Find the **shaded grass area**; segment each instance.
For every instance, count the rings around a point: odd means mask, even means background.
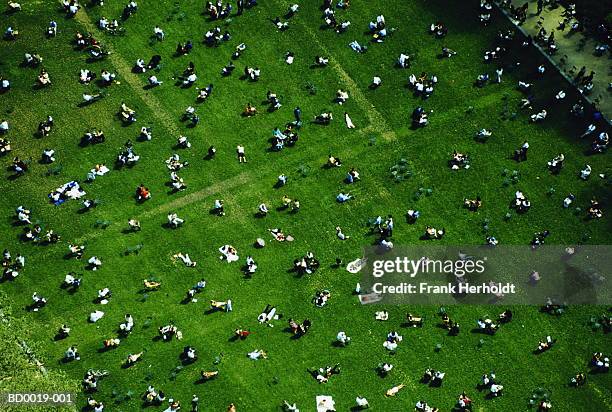
[[[515,109],[521,96],[515,89],[517,79],[531,76],[540,61],[536,53],[523,54],[521,67],[507,73],[503,83],[475,89],[472,84],[478,73],[495,70],[481,61],[500,26],[477,26],[475,3],[450,5],[443,1],[385,2],[354,1],[350,9],[337,13],[353,23],[346,35],[320,29],[318,4],[304,4],[286,32],[278,33],[269,19],[283,14],[290,2],[272,0],[226,22],[208,22],[199,3],[146,5],[125,23],[126,35],[114,37],[93,33],[114,52],[105,62],[85,63],[85,55],[72,50],[70,42],[76,30],[88,29],[101,16],[119,16],[123,3],[117,2],[79,12],[77,20],[62,20],[53,3],[24,5],[25,11],[6,18],[23,32],[18,42],[3,42],[1,74],[11,79],[14,90],[0,98],[0,116],[9,118],[15,155],[33,159],[31,171],[21,179],[1,181],[2,246],[21,251],[28,259],[23,275],[15,282],[2,284],[19,314],[35,289],[50,299],[42,312],[23,314],[31,327],[25,334],[40,345],[47,362],[78,380],[89,367],[109,369],[96,396],[114,410],[138,410],[140,395],[149,383],[187,405],[192,393],[200,394],[208,410],[222,410],[232,401],[242,410],[275,410],[284,398],[309,411],[316,393],[332,394],[342,409],[352,406],[357,393],[367,397],[374,408],[393,411],[409,408],[420,398],[447,411],[462,390],[470,392],[480,410],[525,410],[530,394],[539,386],[551,391],[555,410],[607,410],[611,404],[609,375],[590,376],[587,386],[578,390],[567,388],[569,377],[586,368],[591,353],[609,348],[610,337],[591,332],[586,322],[603,308],[573,306],[561,318],[552,318],[531,307],[515,307],[516,319],[492,338],[468,333],[477,318],[497,315],[497,308],[462,306],[447,309],[465,327],[459,337],[448,337],[437,326],[436,307],[389,307],[390,322],[374,323],[374,312],[381,307],[361,307],[352,293],[357,277],[330,267],[336,256],[350,260],[360,255],[360,247],[375,242],[364,226],[368,218],[391,213],[396,217],[395,244],[417,243],[425,225],[447,228],[446,244],[482,244],[485,238],[481,222],[489,218],[490,232],[504,244],[527,244],[535,231],[550,229],[550,244],[609,244],[610,220],[591,221],[560,206],[570,190],[583,210],[594,193],[606,205],[610,187],[594,175],[609,172],[608,155],[585,157],[587,142],[577,141],[583,126],[569,121],[567,103],[550,109],[549,118],[542,125],[527,125],[528,114]],[[20,228],[11,226],[13,209],[21,203],[31,208],[35,219],[60,233],[65,241],[86,243],[88,256],[100,256],[104,265],[98,272],[84,272],[83,287],[71,296],[58,287],[67,271],[83,272],[83,262],[63,259],[67,243],[45,247],[18,243]],[[70,179],[82,180],[93,165],[104,161],[110,166],[125,141],[136,138],[140,125],[152,126],[153,141],[134,143],[141,160],[133,169],[115,170],[85,187],[91,197],[100,198],[101,206],[85,214],[75,213],[80,206],[72,201],[58,207],[48,204],[46,194]],[[173,87],[173,81],[191,59],[196,63],[200,85],[215,84],[211,98],[197,107],[202,123],[191,130],[178,120],[186,107],[194,104],[196,90]],[[77,84],[79,68],[118,70],[120,84],[109,87],[103,100],[85,108],[76,108],[84,91],[98,89]],[[164,160],[172,154],[178,131],[188,136],[195,147],[178,153],[192,165],[179,173],[190,187],[185,193],[169,194]],[[275,304],[286,317],[313,319],[313,330],[300,340],[292,340],[281,320],[273,329],[257,324],[256,317],[267,303]],[[278,153],[268,152],[270,131],[292,120],[292,107],[300,105],[306,120],[297,146]],[[352,39],[367,43],[366,24],[381,12],[396,30],[384,44],[369,44],[368,52],[359,56],[347,46]],[[427,316],[424,329],[402,331],[405,339],[396,355],[390,356],[381,346],[387,332],[398,328],[407,310]],[[218,261],[216,249],[226,243],[235,245],[242,259],[252,253],[261,268],[252,280],[243,279],[238,265]],[[144,90],[147,74],[135,76],[126,71],[139,57],[147,60],[156,53],[163,56],[159,88]],[[38,50],[54,83],[49,89],[33,90],[37,70],[18,68],[25,51]],[[409,73],[436,73],[440,81],[433,96],[424,102],[405,87]],[[125,312],[134,315],[137,330],[115,350],[98,354],[103,339],[114,337]],[[315,275],[298,279],[288,272],[292,261],[311,249],[324,263]],[[482,374],[494,369],[507,390],[500,399],[486,400],[474,388]],[[215,49],[201,45],[202,33],[218,23],[233,34],[233,40]],[[548,107],[561,79],[551,76],[536,83],[536,108]],[[277,226],[297,239],[292,243],[271,243],[263,250],[253,250],[252,242]],[[306,369],[340,362],[343,372],[323,387],[307,374]],[[504,219],[516,189],[528,194],[534,207],[527,214]],[[45,177],[46,166],[35,164],[42,150],[49,145],[57,150],[61,174]],[[183,342],[153,342],[157,328],[173,321],[185,335]],[[448,372],[443,388],[432,389],[417,382],[427,366]],[[454,148],[472,155],[472,169],[451,173],[446,164]],[[409,114],[419,104],[432,111],[430,126],[420,130],[409,129]],[[222,79],[219,73],[240,41],[248,44],[233,76]],[[84,130],[101,127],[109,139],[101,145],[82,148],[77,144]],[[209,284],[197,303],[180,304],[187,289],[203,276]],[[401,158],[408,158],[413,176],[398,184],[388,171]],[[137,124],[123,128],[116,115],[122,101],[139,112]],[[200,360],[178,371],[180,350],[188,344],[198,348]],[[208,299],[234,300],[234,312],[205,314]],[[57,123],[49,138],[34,138],[35,127],[49,112]],[[278,93],[284,106],[278,112],[266,113],[261,103],[268,89]],[[560,340],[554,350],[537,357],[530,352],[547,333]],[[558,177],[548,174],[545,163],[561,151],[566,154],[566,167]],[[426,33],[429,23],[442,19],[451,31],[445,40],[435,40]],[[529,162],[516,164],[508,157],[527,138],[531,145]],[[328,306],[319,310],[309,302],[316,291],[327,288],[334,294]],[[255,83],[237,79],[244,65],[262,67],[262,79]],[[132,192],[141,181],[151,188],[154,199],[138,206]],[[299,214],[275,210],[284,194],[301,201]],[[187,251],[198,264],[194,270],[171,263],[171,254]],[[59,364],[66,347],[77,343],[83,359],[78,363]],[[337,120],[327,127],[309,124],[315,114],[331,108]],[[167,212],[176,211],[187,223],[177,231],[163,228]],[[189,57],[172,57],[177,42],[191,39],[197,44]],[[480,194],[485,206],[475,214],[462,208],[462,199]],[[91,301],[102,286],[115,292],[109,306],[97,306]],[[41,40],[47,21],[53,18],[61,23],[57,39]],[[119,367],[127,354],[144,350],[143,361],[129,370]],[[390,377],[381,380],[372,369],[383,360],[397,365]],[[414,55],[413,67],[405,71],[392,66],[401,51]],[[348,167],[357,166],[363,181],[349,187],[342,182]],[[142,279],[152,277],[162,280],[161,291],[142,294]],[[402,218],[408,208],[417,208],[423,213],[418,225],[408,226]],[[53,343],[52,337],[63,322],[73,326],[71,338]],[[197,385],[199,370],[220,369],[219,379]],[[208,212],[216,198],[225,200],[227,215],[220,219]],[[338,88],[348,89],[352,96],[343,108],[331,102]],[[131,216],[141,219],[144,230],[129,235],[122,232]],[[331,345],[339,329],[354,337],[348,348]],[[246,341],[229,342],[233,329],[248,328],[254,332]],[[495,133],[485,145],[472,140],[476,130],[486,127]],[[328,55],[335,63],[324,69],[310,69],[316,55]],[[408,386],[396,399],[384,399],[384,390],[403,382]],[[259,347],[268,351],[270,359],[252,362],[245,353]],[[322,168],[330,152],[344,160],[342,169]],[[337,193],[350,189],[356,200],[340,206],[333,201]],[[504,185],[503,169],[520,171],[519,183]],[[253,216],[260,202],[266,202],[274,212],[262,220]],[[593,168],[593,179],[579,182],[577,174],[587,161]],[[444,44],[460,52],[449,61],[436,58]],[[245,145],[249,162],[241,165],[235,159],[236,144]],[[85,323],[89,313],[97,308],[107,313],[96,325]],[[166,42],[151,41],[152,29],[158,23],[166,32]],[[262,112],[251,119],[239,115],[249,101]],[[349,132],[342,122],[342,112],[349,112],[358,129]],[[272,187],[280,173],[288,174],[290,183],[280,190]],[[215,160],[201,160],[212,143],[219,149]],[[384,78],[378,91],[366,88],[375,74]],[[284,54],[291,49],[297,56],[292,67],[284,64]],[[335,236],[336,224],[352,239],[342,243]],[[418,188],[432,188],[432,195],[415,199]],[[502,120],[505,101],[516,120]],[[143,244],[139,254],[126,256],[125,250]],[[94,228],[97,221],[111,222],[106,230]],[[504,63],[509,64],[520,58],[516,49]],[[317,94],[310,94],[305,85],[314,84]],[[221,364],[212,364],[222,352]]]

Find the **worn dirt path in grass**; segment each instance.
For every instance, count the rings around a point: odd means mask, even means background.
[[[106,47],[111,53],[108,57],[120,76],[130,86],[134,93],[155,114],[157,119],[169,134],[176,136],[181,134],[172,115],[168,113],[161,102],[154,96],[144,91],[141,79],[132,72],[130,64],[119,54],[115,52],[111,44],[107,42]],[[171,201],[164,203],[137,216],[134,218],[146,218],[169,212],[200,201],[213,194],[232,189],[246,183],[252,177],[252,173],[244,172],[237,175]],[[75,16],[75,20],[91,33],[96,32],[97,28],[85,10],[81,9]],[[81,238],[75,240],[78,244],[102,235],[103,231],[98,230],[84,234]],[[119,226],[125,222],[115,222],[110,226]]]
[[[114,66],[119,74],[133,90],[134,94],[140,98],[144,103],[155,115],[160,124],[164,127],[169,134],[177,137],[181,134],[175,120],[171,114],[167,112],[163,105],[155,96],[148,93],[143,89],[143,84],[140,78],[133,73],[131,65],[122,58],[121,55],[117,54],[110,43],[106,43],[105,46],[110,53],[108,58]],[[96,26],[91,19],[83,7],[75,16],[75,20],[91,33],[98,31]]]
[[[367,98],[357,84],[319,39],[310,27],[302,23],[302,27],[315,44],[322,50],[323,54],[329,57],[330,66],[337,74],[354,100],[358,103],[367,115],[369,124],[364,128],[358,130],[359,134],[364,134],[376,132],[381,134],[384,140],[389,141],[395,140],[397,136],[385,118]],[[167,132],[178,137],[180,131],[173,117],[158,99],[144,90],[142,80],[132,72],[131,66],[120,54],[116,53],[112,45],[107,42],[106,47],[111,53],[108,57],[120,76],[133,91],[136,96],[156,115],[157,119]],[[213,184],[179,198],[169,201],[133,217],[136,219],[149,218],[185,207],[203,200],[209,196],[239,187],[259,174],[252,170]],[[87,13],[85,9],[81,9],[74,19],[88,31],[93,33],[99,31],[96,25]],[[106,231],[97,230],[86,233],[74,242],[80,243],[97,238]],[[120,227],[125,222],[113,222],[109,227]]]
[[[359,104],[367,115],[369,123],[364,129],[360,129],[360,133],[380,132],[382,136],[385,140],[394,140],[398,137],[384,117],[367,98],[357,84],[341,65],[333,56],[321,41],[317,37],[311,28],[302,23],[300,24],[312,39],[313,43],[317,45],[329,59],[330,67],[333,68],[345,85],[350,94],[351,98]]]

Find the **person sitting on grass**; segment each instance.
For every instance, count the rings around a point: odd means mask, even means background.
[[[577,373],[575,376],[570,379],[570,385],[576,387],[584,385],[586,382],[586,375],[583,373]]]
[[[132,123],[136,121],[136,112],[132,109],[127,106],[124,102],[122,102],[120,108],[120,116],[122,120],[123,121],[128,124]]]
[[[410,313],[407,313],[406,318],[408,326],[413,327],[422,327],[424,322],[422,317],[417,317]]]
[[[480,196],[477,196],[476,199],[469,199],[465,198],[464,201],[464,205],[468,210],[472,211],[476,211],[482,206],[482,202]]]
[[[240,145],[239,144],[236,148],[236,151],[239,163],[246,163],[247,161],[245,153],[245,149],[244,146]]]
[[[334,367],[330,366],[322,367],[314,370],[308,369],[308,372],[320,383],[327,383],[332,376],[340,373],[340,366],[341,365],[337,364],[333,366]]]
[[[8,26],[4,33],[4,39],[11,41],[12,41],[16,40],[19,35],[19,31],[11,26]]]
[[[179,42],[176,49],[176,54],[179,55],[185,55],[189,54],[193,47],[193,44],[191,40],[189,40],[184,44]]]
[[[544,109],[541,110],[541,111],[535,114],[532,114],[530,117],[531,122],[535,123],[543,121],[547,116],[547,111]]]
[[[139,140],[146,141],[151,141],[152,137],[152,129],[149,127],[143,126],[140,131],[139,138]]]
[[[141,226],[140,221],[139,221],[135,219],[129,219],[128,222],[128,230],[132,232],[140,231],[141,230]]]
[[[591,166],[587,164],[584,169],[581,170],[579,174],[580,179],[585,180],[587,180],[591,174],[592,170]]]
[[[39,66],[43,61],[43,58],[37,53],[25,53],[24,55],[24,59],[22,64],[25,66],[34,68]]]
[[[517,213],[524,213],[528,211],[531,205],[530,201],[529,201],[523,193],[521,190],[515,192],[515,198],[511,206],[512,207],[516,209]]]
[[[175,337],[179,340],[182,340],[182,333],[175,325],[171,324],[170,324],[159,328],[158,330],[159,334],[164,341],[168,341]]]
[[[105,349],[109,349],[118,347],[120,344],[120,339],[118,338],[112,338],[108,339],[105,339],[103,342],[103,348]]]
[[[257,110],[255,106],[254,106],[249,102],[245,108],[243,113],[246,117],[250,117],[255,115],[256,113],[257,115]]]
[[[252,67],[246,66],[244,72],[244,76],[254,82],[259,80],[261,71],[258,67]]]
[[[536,351],[537,353],[541,353],[546,351],[550,349],[554,344],[557,340],[552,338],[549,334],[543,341],[539,341]]]
[[[411,117],[412,119],[412,123],[413,127],[417,128],[420,127],[424,127],[428,125],[428,115],[425,111],[424,108],[419,106],[413,110]]]
[[[102,81],[104,86],[110,86],[116,78],[116,74],[103,69],[100,75]]]
[[[430,27],[429,32],[439,38],[445,37],[448,33],[448,29],[441,21],[437,21],[437,22],[431,24]]]
[[[360,176],[358,171],[354,168],[350,168],[352,169],[347,173],[346,182],[350,184],[350,183],[354,183],[356,181],[360,180]]]
[[[558,174],[561,170],[564,164],[565,156],[561,153],[556,156],[550,161],[547,164],[550,171],[554,174]]]
[[[378,374],[382,377],[386,377],[391,371],[394,367],[393,365],[385,362],[386,363],[380,363],[378,364],[376,369]]]
[[[0,138],[0,157],[10,152],[11,152],[12,149],[10,140],[4,138]]]
[[[292,332],[296,337],[300,337],[307,333],[310,328],[312,325],[311,321],[308,319],[306,319],[300,324],[295,321],[291,318],[288,321],[289,328],[290,328]]]
[[[40,72],[37,79],[39,86],[43,87],[47,86],[51,84],[51,80],[48,72],[43,67]]]
[[[425,231],[425,239],[441,239],[445,234],[445,230],[444,228],[440,229],[437,229],[431,226],[426,226]]]
[[[184,219],[179,218],[177,214],[178,213],[169,213],[167,217],[168,225],[172,228],[177,228],[183,224],[184,223]]]
[[[198,102],[202,102],[204,101],[209,97],[212,92],[213,88],[213,84],[210,84],[205,87],[198,90],[197,100]]]
[[[148,188],[143,185],[145,184],[140,184],[142,185],[139,185],[136,191],[136,197],[139,202],[143,202],[150,199],[151,198],[151,194]]]
[[[172,171],[177,171],[185,167],[189,166],[189,162],[186,161],[182,162],[179,155],[175,153],[165,161],[166,164],[168,169]]]
[[[289,25],[289,24],[286,20],[285,22],[281,21],[280,17],[276,17],[276,18],[272,20],[272,22],[276,27],[279,31],[284,31],[288,29]]]
[[[488,83],[489,79],[490,79],[488,74],[487,73],[483,73],[483,74],[478,75],[475,83],[477,87],[483,87]]]
[[[347,346],[350,342],[351,341],[351,337],[347,336],[347,334],[343,331],[339,331],[336,337],[336,341],[337,341],[339,345],[343,346]]]
[[[327,166],[330,167],[341,167],[342,165],[342,163],[340,159],[330,154],[328,158]]]
[[[41,161],[42,163],[49,164],[55,162],[55,150],[47,148],[48,149],[43,150]]]
[[[337,202],[340,203],[344,203],[352,199],[353,199],[353,197],[350,193],[346,193],[340,192],[336,197]]]
[[[258,207],[258,215],[263,217],[267,215],[269,210],[268,209],[267,205],[265,203],[261,203]]]
[[[197,359],[197,353],[195,348],[190,346],[187,346],[183,348],[183,353],[182,351],[181,357],[185,362],[190,363],[195,362]]]
[[[315,305],[316,306],[320,308],[326,305],[328,300],[331,296],[331,292],[327,290],[323,290],[321,291],[317,291],[315,295],[312,300]],[[312,263],[308,265],[312,267]]]
[[[68,362],[74,360],[80,360],[80,356],[78,352],[78,350],[76,346],[70,346],[66,351],[65,350],[64,361]]]
[[[212,209],[212,213],[217,215],[218,216],[225,216],[224,205],[224,201],[220,199],[215,199],[214,204]]]
[[[389,332],[385,341],[383,344],[383,347],[392,352],[393,352],[397,349],[398,345],[398,343],[402,341],[404,339],[403,338],[399,333],[395,331],[390,331],[392,332]]]
[[[601,132],[593,141],[591,145],[591,151],[594,153],[602,153],[606,151],[608,147],[609,143],[609,137],[607,132]]]
[[[329,59],[319,55],[315,57],[315,60],[314,65],[320,67],[326,67],[329,63]]]
[[[268,91],[266,97],[267,102],[270,106],[270,111],[274,111],[280,109],[282,106],[278,97],[277,94],[272,92],[273,91]]]
[[[81,84],[83,84],[87,85],[97,77],[95,73],[87,69],[81,69],[80,72],[79,80]]]
[[[486,318],[488,319],[478,319],[477,324],[480,330],[488,334],[493,335],[497,330],[499,326],[492,321],[493,320]]]
[[[397,66],[400,68],[406,68],[410,67],[410,57],[408,54],[400,53],[400,54],[397,60]]]
[[[588,217],[591,219],[598,219],[603,217],[603,212],[602,208],[600,204],[596,199],[592,199],[590,202],[590,206],[587,212],[588,212]]]
[[[322,112],[322,113],[316,116],[315,117],[314,122],[318,124],[326,125],[330,124],[333,119],[333,115],[332,112]]]
[[[552,403],[548,400],[542,400],[538,405],[538,412],[547,412],[551,410],[552,408]]]
[[[233,72],[235,68],[235,65],[230,61],[227,65],[223,67],[221,71],[221,75],[225,77],[230,76]]]
[[[191,144],[186,136],[180,135],[177,139],[176,147],[179,148],[183,149],[187,149],[191,148]]]
[[[505,311],[501,313],[498,317],[499,322],[502,323],[508,323],[512,320],[513,316],[513,312],[509,309],[506,309]]]
[[[173,190],[173,192],[177,192],[181,191],[186,190],[187,186],[184,182],[183,178],[182,178],[174,171],[173,170],[170,174],[170,184]]]
[[[348,100],[349,96],[348,92],[345,91],[341,89],[338,89],[336,93],[336,101],[341,105],[345,103]]]
[[[245,268],[244,272],[246,277],[251,278],[255,273],[258,267],[255,261],[252,256],[247,256],[246,261]]]
[[[596,353],[598,352],[594,353],[591,360],[591,365],[594,367],[593,372],[606,373],[609,371],[609,363],[610,365],[609,357],[605,356],[603,353]]]

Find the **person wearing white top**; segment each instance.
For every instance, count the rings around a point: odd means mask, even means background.
[[[345,112],[345,121],[347,128],[352,129],[356,128],[355,127],[355,126],[352,121],[352,120],[348,114],[348,113]]]
[[[586,180],[588,179],[590,175],[592,170],[590,165],[587,164],[584,169],[580,171],[580,177],[582,180]]]
[[[165,33],[164,32],[159,26],[155,26],[154,31],[154,35],[156,36],[158,40],[163,41],[165,37]]]
[[[365,397],[357,396],[355,400],[358,408],[365,409],[369,407],[369,403],[367,399]]]

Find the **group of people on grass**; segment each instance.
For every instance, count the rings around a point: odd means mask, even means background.
[[[541,65],[533,75],[519,81],[517,87],[524,95],[520,108],[530,110],[528,117],[532,123],[545,123],[550,115],[557,114],[559,104],[568,96],[564,90],[557,91],[553,100],[535,110],[534,88],[547,70]],[[588,125],[581,138],[592,138],[591,149],[593,154],[606,152],[609,142],[608,129],[601,116],[587,114],[579,99],[572,108],[571,115]],[[16,223],[24,226],[24,240],[56,244],[61,238],[57,233],[32,222],[30,210],[20,205],[15,212]],[[271,150],[276,151],[296,145],[302,125],[302,111],[296,106],[291,121],[272,130]],[[500,32],[493,47],[484,52],[484,62],[497,64],[494,83],[501,83],[504,68],[501,62],[516,40],[512,33]],[[322,6],[323,24],[340,34],[349,30],[351,21],[337,17],[350,8],[350,0],[339,0],[336,4],[325,0]],[[203,103],[209,99],[214,87],[212,83],[200,86],[195,64],[191,62],[174,83],[183,89],[196,88],[196,102]],[[144,73],[149,87],[163,86],[162,55],[153,55],[148,63],[138,57],[132,71],[136,74]],[[369,226],[379,237],[376,243],[386,252],[393,248],[392,237],[395,223],[391,214],[384,219],[379,215]],[[423,99],[430,98],[438,84],[438,77],[430,72],[407,76],[409,87]],[[81,198],[86,194],[77,181],[70,181],[49,194],[50,201],[58,206],[68,200]],[[382,43],[395,31],[381,13],[366,26],[372,44]],[[170,173],[170,185],[176,192],[187,190],[187,186],[177,172],[190,164],[175,153],[164,162]],[[2,256],[3,279],[16,280],[25,265],[25,258],[19,254],[14,258],[6,249]],[[149,385],[143,396],[145,403],[158,406],[167,403],[167,411],[178,411],[181,403]],[[102,350],[116,349],[134,328],[134,318],[127,313],[116,335],[102,340]],[[102,58],[108,54],[91,34],[76,33],[75,44],[79,49],[88,51],[90,58]],[[304,256],[294,260],[292,270],[301,275],[313,275],[322,265],[309,250]],[[477,319],[477,329],[493,336],[502,324],[511,321],[513,314],[508,309],[494,319]],[[234,15],[234,6],[228,2],[206,2],[205,13],[213,20],[222,20]],[[204,33],[204,43],[213,48],[231,40],[233,35],[217,26]],[[318,383],[328,383],[341,372],[339,364],[308,370]],[[132,166],[140,160],[130,140],[116,157],[117,167]],[[431,111],[418,105],[407,118],[414,128],[427,127]],[[483,375],[481,385],[494,397],[503,396],[504,388],[492,373]],[[171,322],[158,328],[158,338],[163,341],[183,339],[183,332]],[[470,155],[453,150],[449,163],[450,170],[470,169]],[[293,336],[302,337],[312,328],[312,321],[306,317],[301,323],[289,317],[288,326]],[[585,95],[591,89],[594,74],[582,67],[574,80]],[[106,374],[89,369],[82,380],[86,392],[95,393],[99,380]],[[381,345],[391,353],[399,351],[403,336],[396,330],[391,330]],[[335,91],[334,102],[341,106],[350,106],[356,93],[345,85]],[[242,42],[234,49],[229,62],[221,71],[221,76],[231,76],[236,63],[247,48]],[[83,275],[72,272],[65,275],[62,287],[74,294],[83,282]],[[274,306],[268,305],[258,318],[259,323],[272,327],[274,321],[282,317]],[[137,121],[137,112],[122,101],[117,116],[127,126]],[[421,380],[433,386],[441,386],[446,372],[427,368]],[[511,205],[519,214],[530,210],[531,201],[518,189]],[[552,53],[556,51],[554,32],[548,33],[542,28],[534,40],[543,45]],[[105,143],[106,137],[102,130],[93,129],[83,134],[82,145]],[[609,358],[601,353],[594,353],[591,365],[595,371],[604,373],[609,371]],[[282,110],[281,96],[269,89],[265,100],[269,113]],[[114,34],[120,30],[120,21],[102,16],[97,23],[101,30]],[[226,243],[218,249],[220,259],[231,263],[239,260],[238,251]],[[233,299],[211,300],[208,309],[228,313],[233,311]],[[313,307],[324,308],[333,296],[329,290],[321,289],[312,298]],[[180,119],[194,128],[201,121],[194,106],[188,106]],[[197,295],[205,291],[206,281],[202,279],[186,292],[185,302],[197,302]],[[51,115],[38,124],[37,135],[47,139],[55,126]],[[560,153],[546,164],[553,175],[561,173],[565,163],[565,155]],[[442,239],[446,234],[446,229],[426,225],[423,240]],[[197,348],[187,345],[179,356],[186,365],[198,361]],[[586,212],[594,220],[603,217],[603,204],[592,198]],[[263,76],[259,66],[244,66],[243,79],[256,82]],[[485,25],[491,21],[491,1],[483,0],[477,18]],[[447,36],[449,28],[440,21],[429,26],[430,35],[441,39]],[[86,68],[79,71],[78,82],[86,86],[97,80],[98,74]],[[459,324],[443,312],[442,325],[452,336],[460,333]],[[334,119],[334,112],[324,108],[312,121],[317,124],[330,125]],[[242,270],[247,278],[253,277],[258,269],[255,257],[248,255]],[[82,6],[75,0],[63,0],[62,5],[67,17],[74,17]],[[41,311],[48,303],[46,296],[33,292],[30,310]],[[150,189],[143,183],[136,188],[135,197],[139,203],[153,199]],[[11,167],[18,176],[28,172],[29,162],[15,156]],[[172,210],[167,216],[167,226],[177,230],[187,222]],[[116,82],[118,74],[103,69],[99,75],[102,85],[107,88]],[[38,87],[52,86],[51,75],[42,66],[36,79]],[[235,14],[240,15],[257,5],[256,0],[237,0]],[[535,347],[538,354],[552,349],[557,340],[548,335]],[[44,59],[36,53],[26,53],[24,66],[38,68]],[[191,40],[178,42],[176,56],[189,55],[195,46]],[[517,162],[527,161],[529,144],[526,140],[512,155]],[[334,59],[318,54],[312,66],[322,69],[335,65]],[[65,350],[64,362],[78,361],[82,358],[76,344]],[[85,245],[70,244],[68,258],[82,259],[85,254]],[[128,354],[122,366],[134,367],[146,354],[142,351]],[[192,269],[197,263],[186,253],[179,252],[171,258]],[[111,290],[106,287],[97,291],[96,304],[108,304],[112,296]],[[358,170],[351,166],[346,173],[345,184],[356,184],[362,179]],[[462,392],[455,405],[460,410],[472,410],[472,399]],[[463,205],[475,213],[484,203],[479,195],[475,199],[464,198]],[[300,201],[284,195],[281,208],[300,211]],[[335,345],[345,348],[353,339],[342,329],[335,337]],[[110,170],[101,162],[91,170],[87,180],[92,181]],[[401,52],[395,63],[398,69],[410,68],[412,56]],[[160,281],[150,278],[143,281],[144,291],[153,292],[162,288]],[[275,241],[292,241],[293,237],[276,228],[269,230]],[[221,218],[226,214],[224,200],[216,199],[211,212]],[[261,348],[245,353],[253,361],[267,359],[268,353]],[[482,128],[476,134],[477,141],[484,142],[495,139],[490,129]],[[343,188],[334,199],[341,204],[353,200],[355,196]],[[123,21],[138,11],[138,5],[132,0],[123,9]],[[102,260],[94,255],[85,258],[89,270],[102,268]],[[415,405],[415,411],[432,412],[440,410],[420,399]],[[407,324],[411,327],[423,327],[424,318],[408,313]],[[0,156],[13,151],[10,140],[3,136],[0,140]],[[137,139],[150,142],[153,134],[150,127],[142,126]],[[476,86],[486,88],[491,80],[488,72],[476,76]],[[53,163],[56,159],[56,150],[49,148],[43,151],[42,162]],[[330,154],[325,167],[340,168],[344,165],[339,157]],[[104,404],[91,396],[87,402],[92,411],[103,412]],[[260,115],[256,107],[249,101],[242,114],[247,118]],[[190,149],[191,141],[181,134],[176,141],[176,149]],[[393,365],[382,362],[376,370],[383,376],[392,375]],[[279,31],[289,30],[289,22],[278,17],[271,21]],[[154,41],[165,41],[167,34],[160,26],[153,27]],[[233,330],[237,339],[246,340],[252,332],[244,327]],[[103,93],[83,93],[84,103],[91,103],[103,97]],[[20,31],[9,26],[3,35],[8,41],[17,39]],[[236,155],[240,163],[247,163],[244,145],[236,145]],[[0,76],[0,93],[11,93],[11,82]],[[576,174],[582,180],[588,180],[593,170],[588,164]],[[550,233],[544,230],[535,234],[532,244],[537,247]],[[406,216],[408,223],[415,223],[421,214],[418,210],[409,209]],[[60,341],[71,334],[71,327],[62,324],[57,335]],[[96,309],[90,313],[89,321],[94,323],[103,318],[104,312]],[[406,385],[400,384],[385,391],[388,398],[397,395]],[[375,74],[369,87],[373,91],[383,85],[381,77]],[[357,408],[364,409],[370,405],[367,399],[359,394],[356,399]],[[266,203],[260,203],[257,210],[260,217],[267,217],[270,211]],[[291,4],[285,19],[290,19],[300,11],[298,4]],[[141,231],[140,221],[129,219],[128,231]],[[10,131],[8,120],[0,121],[0,135],[8,135]],[[351,239],[339,226],[335,226],[336,237],[343,241]],[[202,380],[214,379],[220,371],[201,371]],[[368,49],[355,40],[348,45],[361,54]],[[448,59],[458,53],[444,45],[441,56]],[[570,380],[576,386],[582,385],[586,378],[582,372]],[[85,211],[95,207],[98,200],[84,199],[83,204]],[[292,51],[283,56],[286,63],[291,66],[297,59]],[[48,36],[57,36],[57,23],[50,21]],[[347,129],[356,128],[346,110],[344,116]],[[382,311],[375,315],[378,321],[388,321],[389,313]],[[567,208],[576,198],[571,192],[562,203]],[[513,8],[516,18],[523,19],[525,8]],[[551,409],[550,401],[542,401],[538,406],[541,411]],[[277,187],[286,186],[287,176],[279,175]],[[19,12],[22,6],[10,1],[9,10]],[[193,411],[197,411],[199,399],[194,395],[191,401]],[[213,159],[217,149],[210,145],[207,158]],[[284,402],[286,410],[297,411],[297,405]],[[497,239],[487,235],[486,244],[497,245]],[[522,42],[519,47],[530,47],[530,40]],[[236,410],[232,403],[227,410]],[[103,1],[93,1],[100,7]],[[258,241],[259,248],[266,244]]]

